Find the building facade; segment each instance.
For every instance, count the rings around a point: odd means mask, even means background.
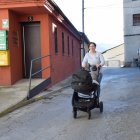
[[[103,52],[102,53],[105,59],[105,66],[110,67],[123,67],[124,65],[124,44],[120,44],[120,45],[114,47],[107,50]]]
[[[138,56],[137,52],[140,47],[140,0],[123,0],[123,4],[124,18],[124,36],[125,50],[124,48],[125,54],[125,65],[127,66],[131,66],[134,58],[138,57]]]
[[[50,0],[4,0],[0,0],[0,38],[3,38],[4,34],[6,37],[0,41],[0,86],[7,85],[12,85],[17,81],[24,78],[29,78],[30,74],[30,69],[31,63],[30,65],[31,60],[42,57],[47,56],[44,58],[38,59],[38,61],[33,64],[33,72],[35,73],[41,69],[45,69],[34,78],[40,78],[45,79],[50,78],[50,84],[54,84],[64,79],[72,74],[76,70],[80,67],[81,63],[81,37],[78,31],[54,2]]]

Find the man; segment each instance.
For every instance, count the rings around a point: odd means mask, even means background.
[[[89,52],[87,52],[82,62],[82,67],[86,69],[89,67],[90,67],[91,74],[93,81],[94,83],[95,81],[93,80],[97,80],[99,84],[100,84],[102,77],[101,68],[105,63],[105,61],[103,55],[99,52],[96,51],[96,43],[92,42],[90,42],[88,46],[89,50]],[[97,93],[98,98],[100,94],[100,86],[98,86]]]

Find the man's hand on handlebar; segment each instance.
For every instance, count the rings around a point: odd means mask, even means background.
[[[99,64],[96,64],[97,69],[98,68],[99,68],[103,67]]]

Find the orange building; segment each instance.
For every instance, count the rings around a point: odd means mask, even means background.
[[[35,78],[49,79],[51,85],[52,85],[62,80],[71,75],[74,71],[80,67],[80,57],[81,45],[80,34],[68,19],[54,2],[50,0],[0,0],[0,39],[3,35],[3,31],[7,31],[8,36],[6,39],[6,45],[5,50],[2,49],[3,45],[2,38],[0,44],[0,85],[12,85],[17,81],[24,78],[29,78],[30,74],[30,64],[31,60],[40,57],[47,56],[47,57],[40,59],[33,64],[33,72],[39,71],[41,69],[46,69],[38,74]]]

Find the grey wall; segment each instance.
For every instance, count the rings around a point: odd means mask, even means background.
[[[128,0],[123,0],[124,17],[124,39],[125,47],[124,52],[125,50],[125,61],[126,65],[131,65],[133,61],[134,60],[132,59],[137,57],[137,51],[139,47],[140,49],[140,26],[133,26],[133,14],[140,14],[140,0],[134,0],[136,1]]]

